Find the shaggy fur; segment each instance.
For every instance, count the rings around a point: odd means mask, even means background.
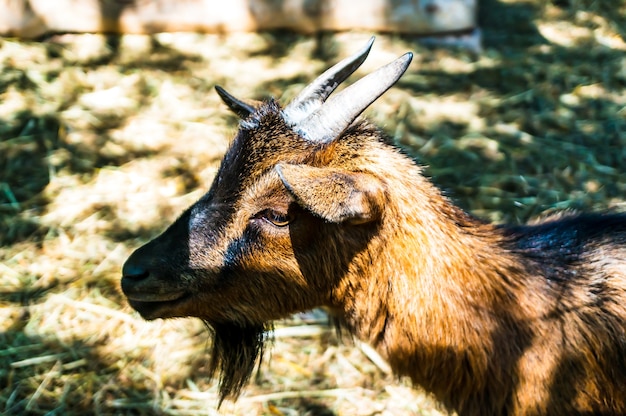
[[[236,397],[249,380],[256,366],[260,363],[271,326],[249,326],[243,327],[233,324],[213,324],[206,322],[213,335],[212,353],[209,365],[209,376],[219,375],[220,404],[227,396]]]
[[[278,104],[270,100],[246,119],[226,154],[210,191],[160,236],[132,254],[124,266],[123,289],[133,307],[147,319],[189,316],[200,317],[215,330],[212,368],[220,374],[222,398],[239,394],[262,354],[267,326],[273,320],[323,305],[344,323],[349,333],[371,344],[388,360],[395,373],[421,385],[461,415],[523,415],[626,414],[626,216],[617,214],[564,215],[526,226],[495,226],[471,217],[454,205],[420,173],[422,169],[388,142],[377,129],[364,122],[356,122],[336,140],[325,144],[307,142],[285,121]]]

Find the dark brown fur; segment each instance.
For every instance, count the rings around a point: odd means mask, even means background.
[[[271,330],[271,325],[252,325],[242,326],[228,323],[222,324],[206,322],[213,335],[213,348],[209,365],[209,376],[220,375],[220,403],[228,396],[236,395],[244,388],[263,354],[268,335]]]
[[[484,223],[458,209],[421,175],[421,168],[386,141],[377,129],[361,121],[351,127],[337,140],[327,144],[309,143],[293,131],[283,120],[278,103],[268,102],[245,121],[227,153],[210,191],[160,236],[135,252],[125,265],[122,286],[132,306],[146,318],[197,316],[215,329],[213,366],[221,375],[221,397],[239,394],[263,351],[268,323],[296,312],[324,305],[343,321],[349,333],[372,344],[389,362],[395,373],[423,386],[461,415],[514,414],[626,414],[626,218],[622,215],[562,216],[529,226],[500,227]]]

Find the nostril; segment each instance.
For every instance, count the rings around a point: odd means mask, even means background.
[[[148,270],[144,267],[140,265],[129,263],[131,262],[126,262],[123,267],[122,272],[123,278],[139,280],[147,278],[150,274]]]

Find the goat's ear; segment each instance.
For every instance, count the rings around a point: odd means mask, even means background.
[[[343,223],[360,224],[374,221],[380,218],[383,210],[384,200],[384,192],[383,185],[375,176],[364,173],[356,173],[334,168],[320,168],[302,165],[278,164],[275,168],[281,180],[287,189],[301,206],[316,215],[331,223]]]

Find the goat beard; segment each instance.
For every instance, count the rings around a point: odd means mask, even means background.
[[[236,399],[249,380],[256,367],[260,366],[264,351],[266,342],[271,339],[271,335],[273,328],[270,323],[258,325],[251,324],[241,325],[233,323],[212,323],[204,321],[213,334],[213,342],[211,358],[209,364],[209,374],[212,378],[216,373],[219,378],[219,406],[227,398]]]

